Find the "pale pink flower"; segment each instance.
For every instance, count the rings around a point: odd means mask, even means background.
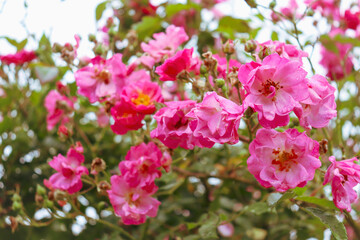
[[[111,108],[111,114],[114,120],[114,124],[110,126],[114,133],[122,135],[127,133],[128,131],[132,130],[136,130],[142,127],[142,120],[144,119],[145,115],[137,112],[127,103],[123,101],[120,101],[115,104],[115,106]]]
[[[219,233],[222,237],[226,237],[227,238],[233,236],[234,232],[234,226],[230,223],[224,223],[220,225],[217,228],[217,229]]]
[[[256,48],[255,53],[256,61],[260,63],[261,63],[261,59],[259,57],[259,51],[260,53],[262,47],[267,47],[270,51],[272,53],[276,53],[281,57],[286,58],[290,60],[294,60],[299,62],[302,63],[302,58],[307,57],[308,57],[308,53],[299,49],[295,46],[291,44],[287,44],[283,42],[270,40],[262,43],[257,43],[257,50]]]
[[[99,127],[106,127],[109,123],[110,118],[109,117],[104,107],[100,107],[97,113],[96,112],[97,118],[97,120]]]
[[[321,128],[327,126],[330,120],[337,116],[335,97],[335,88],[329,84],[325,77],[319,75],[315,75],[308,80],[309,94],[309,98],[301,101],[301,107],[293,109],[296,115],[297,115],[300,121],[300,125],[308,128],[311,126],[317,128]]]
[[[120,98],[124,101],[128,103],[133,109],[135,111],[139,113],[147,114],[151,114],[155,112],[156,108],[155,104],[164,102],[162,95],[160,86],[156,83],[149,80],[143,79],[144,80],[130,82],[127,86],[123,88]]]
[[[337,53],[331,51],[322,46],[321,45],[320,53],[322,56],[322,58],[319,63],[327,70],[327,74],[326,76],[333,80],[342,80],[343,78],[351,73],[353,68],[353,63],[351,54],[349,54],[352,48],[352,44],[347,44],[335,43],[336,45],[336,49]]]
[[[22,65],[27,62],[30,62],[38,57],[34,51],[21,50],[14,54],[9,54],[0,56],[0,61],[4,64],[8,65],[13,64],[18,65]]]
[[[299,101],[306,99],[309,95],[308,88],[305,77],[307,73],[301,67],[302,64],[297,61],[291,61],[288,59],[280,57],[278,54],[272,54],[263,59],[262,65],[256,68],[249,73],[248,78],[245,82],[244,86],[248,93],[247,97],[245,99],[246,104],[258,112],[262,112],[262,117],[268,121],[274,121],[276,115],[281,116],[286,119],[284,116],[288,115],[296,106],[299,106]]]
[[[349,213],[351,210],[351,204],[357,201],[358,197],[356,192],[353,188],[360,183],[360,165],[353,162],[358,161],[356,157],[349,159],[340,161],[336,161],[335,157],[331,156],[328,160],[332,163],[329,167],[325,175],[323,184],[331,183],[333,199],[334,203],[339,209],[348,211]]]
[[[249,150],[251,155],[247,161],[249,173],[252,173],[262,186],[267,188],[274,187],[277,191],[284,192],[289,189],[306,186],[307,182],[314,178],[315,170],[321,166],[321,163],[319,159],[319,143],[308,137],[305,133],[301,133],[294,129],[289,129],[284,132],[278,132],[272,129],[261,129],[257,131],[256,138],[250,143]]]
[[[44,105],[48,112],[46,122],[47,120],[47,130],[49,131],[51,130],[60,122],[61,125],[66,123],[69,122],[70,118],[69,116],[72,111],[73,113],[74,107],[74,102],[77,98],[70,99],[66,96],[61,94],[56,90],[51,90],[48,94],[45,99]]]
[[[158,209],[160,202],[154,198],[150,197],[152,193],[145,192],[142,188],[138,187],[133,187],[125,180],[123,176],[115,175],[111,177],[111,190],[107,191],[109,196],[110,202],[114,209],[115,214],[120,217],[125,225],[138,225],[144,223],[146,220],[146,216],[152,217],[156,217]]]
[[[199,59],[192,57],[193,52],[193,48],[189,49],[185,49],[176,53],[173,57],[166,59],[164,63],[161,66],[157,67],[155,72],[160,75],[160,81],[175,81],[178,79],[186,79],[190,77],[190,72],[194,72],[198,74],[200,66]]]
[[[244,108],[229,100],[218,95],[214,92],[207,92],[204,97],[203,101],[195,106],[186,116],[192,119],[196,119],[197,121],[190,124],[193,134],[195,138],[202,138],[206,139],[211,142],[224,144],[225,143],[234,144],[239,141],[238,134],[238,130],[241,118],[244,112]]]
[[[124,178],[129,184],[132,188],[137,186],[148,192],[153,192],[157,190],[157,188],[155,185],[154,180],[161,177],[161,172],[159,169],[162,165],[162,163],[168,159],[163,160],[163,155],[160,149],[152,141],[147,144],[143,143],[137,146],[131,147],[124,160],[119,163],[119,168],[121,173]]]
[[[120,91],[126,84],[127,69],[125,65],[122,61],[122,54],[115,54],[111,59],[107,60],[104,59],[99,56],[96,57],[91,60],[92,65],[82,68],[75,73],[75,77],[76,83],[78,87],[78,93],[88,98],[91,103],[104,100],[109,97],[114,97],[116,93]]]
[[[152,37],[156,40],[150,40],[149,43],[141,43],[141,47],[146,54],[154,60],[150,61],[147,57],[145,62],[148,67],[152,68],[154,64],[162,61],[164,57],[170,57],[174,55],[176,50],[182,43],[186,42],[189,38],[186,33],[182,27],[177,27],[173,25],[167,26],[166,32],[155,33]]]
[[[186,149],[193,149],[196,143],[193,134],[193,132],[190,127],[191,123],[196,125],[196,120],[193,120],[185,115],[192,110],[195,106],[197,102],[190,100],[185,101],[181,101],[165,102],[166,107],[160,109],[154,116],[154,118],[157,122],[157,128],[150,132],[150,137],[159,139],[166,146],[173,149],[179,146]],[[214,143],[207,140],[198,138],[198,142],[200,142],[196,144],[208,147],[212,147]]]
[[[305,0],[305,4],[308,4],[308,6],[315,10],[319,10],[319,11],[323,16],[331,18],[335,20],[339,20],[340,18],[340,8],[337,4],[338,1],[336,0]]]
[[[89,173],[87,168],[81,165],[85,160],[82,152],[78,152],[76,148],[72,147],[68,150],[66,157],[60,154],[54,157],[49,163],[50,166],[58,172],[54,174],[49,178],[50,185],[51,183],[52,188],[61,190],[66,191],[70,194],[80,191],[83,185],[81,179],[81,175],[88,175]]]

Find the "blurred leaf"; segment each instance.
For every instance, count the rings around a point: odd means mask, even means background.
[[[183,10],[187,10],[194,9],[200,11],[202,9],[200,5],[194,3],[190,3],[188,4],[171,4],[166,6],[165,11],[167,16],[170,17]]]
[[[326,199],[322,199],[314,197],[307,196],[303,196],[301,197],[297,197],[296,200],[298,200],[306,202],[315,204],[326,208],[331,209],[338,210],[338,209],[334,204],[332,201]]]
[[[27,43],[28,39],[25,39],[20,42],[17,42],[16,40],[9,37],[3,36],[5,37],[0,37],[1,38],[3,38],[7,40],[9,44],[10,44],[17,48],[17,51],[19,51],[23,49]]]
[[[43,34],[39,42],[39,46],[37,50],[39,60],[43,63],[53,66],[55,65],[55,64],[52,58],[52,49],[50,40],[47,38],[45,34]]]
[[[199,234],[202,238],[203,239],[218,239],[217,233],[216,230],[217,226],[219,223],[219,217],[214,214],[215,213],[210,213],[208,218],[199,229]]]
[[[301,196],[302,195],[306,192],[307,188],[306,187],[300,188],[301,187],[296,187],[296,188],[292,190],[297,196]]]
[[[319,218],[321,221],[323,223],[329,227],[330,227],[332,233],[337,240],[346,240],[348,239],[346,231],[344,226],[343,223],[339,222],[339,221],[334,215],[327,212],[321,209],[313,208],[309,208],[311,207],[307,208],[305,208],[309,211],[315,216]]]
[[[154,17],[146,16],[142,18],[142,21],[134,25],[134,28],[138,34],[139,39],[143,40],[145,37],[149,37],[155,32],[161,28],[161,19],[158,17]]]
[[[219,25],[217,31],[224,33],[228,37],[234,39],[235,35],[234,36],[234,32],[243,33],[247,33],[251,30],[248,24],[245,20],[241,19],[234,18],[229,16],[224,16],[226,17],[221,18],[219,22]]]
[[[268,206],[265,202],[258,202],[254,203],[246,207],[245,211],[253,213],[257,215],[260,215],[264,213],[269,211],[270,210]]]
[[[107,1],[105,1],[97,5],[95,12],[96,12],[96,19],[97,21],[100,20],[105,9],[106,9]]]
[[[23,49],[26,45],[28,41],[28,39],[24,39],[24,40],[19,43],[18,43],[17,47],[17,51],[19,51]]]
[[[334,41],[327,35],[321,35],[319,41],[320,39],[320,41],[325,48],[330,51],[335,53],[339,53],[337,52],[339,51]]]
[[[276,41],[278,41],[279,40],[278,35],[278,33],[274,31],[273,31],[271,35],[271,40]]]

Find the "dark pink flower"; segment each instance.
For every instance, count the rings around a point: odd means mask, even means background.
[[[344,16],[344,20],[347,28],[351,29],[356,30],[360,23],[360,11],[358,11],[354,13],[352,13],[350,9],[347,9],[345,12]]]
[[[141,47],[146,54],[139,60],[143,63],[150,68],[152,68],[154,64],[162,61],[164,57],[170,57],[174,55],[178,47],[183,43],[189,39],[189,38],[182,27],[177,27],[173,25],[167,26],[166,32],[155,33],[152,37],[156,40],[150,40],[149,43],[141,43]]]
[[[193,48],[189,49],[185,49],[176,53],[173,57],[167,59],[161,66],[157,67],[155,72],[160,75],[160,80],[163,81],[175,81],[178,79],[188,78],[190,72],[194,71],[198,73],[200,65],[199,61],[197,58],[193,58],[192,56],[193,52]]]
[[[88,175],[89,173],[87,168],[81,165],[85,160],[82,152],[78,152],[75,147],[74,149],[73,147],[68,150],[66,157],[60,154],[54,157],[49,163],[50,166],[58,172],[54,174],[48,179],[52,188],[61,190],[66,191],[70,194],[80,191],[82,187],[81,175]]]
[[[116,215],[121,217],[122,220],[125,225],[138,225],[144,223],[146,220],[146,216],[152,217],[156,217],[158,209],[160,202],[154,198],[152,198],[150,193],[137,186],[135,187],[130,186],[130,183],[126,181],[124,177],[115,175],[111,177],[111,190],[107,191],[109,196],[110,202],[114,209]]]
[[[120,92],[122,88],[126,85],[127,70],[125,65],[122,61],[122,54],[115,54],[111,59],[107,60],[104,59],[99,56],[96,57],[91,60],[92,65],[82,68],[75,73],[75,77],[78,88],[78,93],[88,98],[91,103],[98,101],[101,101],[109,97],[114,97],[116,92]]]
[[[51,130],[60,122],[61,125],[66,123],[69,122],[70,117],[69,116],[72,111],[73,113],[74,107],[74,102],[77,98],[70,99],[64,95],[60,94],[59,92],[55,90],[51,90],[46,97],[45,100],[44,104],[48,112],[46,122],[47,120],[47,130],[49,131]]]
[[[229,100],[218,95],[214,92],[207,92],[204,97],[203,101],[195,106],[186,116],[191,119],[195,119],[197,121],[190,124],[193,134],[195,138],[205,139],[211,142],[224,144],[225,143],[234,144],[239,141],[238,132],[241,117],[243,116],[244,108]]]
[[[335,20],[339,20],[340,18],[340,8],[337,4],[338,1],[336,0],[305,0],[305,4],[308,4],[308,6],[315,10],[319,10],[319,11],[323,16],[328,17]]]
[[[160,86],[156,83],[149,80],[144,79],[139,81],[133,81],[123,88],[120,98],[124,101],[128,103],[133,109],[135,111],[139,113],[147,114],[151,114],[155,112],[156,108],[155,103],[160,103],[164,102],[162,95]]]
[[[272,129],[261,129],[257,131],[256,138],[250,143],[249,150],[251,156],[247,159],[248,170],[252,173],[262,186],[267,188],[274,187],[277,191],[284,192],[290,188],[301,187],[305,186],[307,182],[314,178],[315,170],[321,166],[321,163],[319,159],[319,143],[308,137],[305,133],[301,133],[294,129],[289,129],[284,132],[278,132]]]
[[[147,144],[143,143],[137,146],[131,147],[129,151],[125,157],[125,160],[120,162],[119,167],[121,173],[124,178],[129,184],[129,186],[134,187],[138,186],[148,192],[154,192],[158,189],[155,185],[154,180],[161,177],[161,172],[159,169],[165,161],[163,159],[163,155],[160,149],[152,142]]]
[[[165,103],[166,107],[160,109],[154,116],[154,118],[157,122],[157,128],[150,132],[150,137],[159,139],[166,146],[173,149],[179,146],[186,149],[193,149],[196,143],[193,134],[193,132],[190,127],[190,123],[196,124],[196,120],[193,120],[185,115],[192,110],[195,106],[197,102],[190,100],[185,101],[179,101],[167,102]],[[208,141],[205,139],[200,139],[198,145],[203,145],[209,147],[213,146],[213,143]]]
[[[360,165],[353,162],[358,161],[356,157],[349,159],[340,161],[336,161],[335,157],[332,156],[328,158],[332,163],[329,167],[325,175],[323,184],[331,183],[333,199],[334,203],[339,209],[348,211],[349,213],[351,210],[351,204],[355,202],[358,198],[356,191],[353,189],[356,185],[360,183]]]
[[[35,51],[20,50],[20,51],[14,54],[12,54],[4,55],[0,56],[0,60],[1,60],[3,64],[5,64],[9,65],[13,63],[13,64],[18,65],[22,65],[27,62],[31,62],[33,60],[37,58]]]
[[[136,130],[142,127],[143,124],[140,122],[144,119],[145,115],[137,112],[133,109],[129,103],[122,101],[118,101],[115,106],[111,108],[111,114],[115,122],[114,123],[114,124],[110,126],[114,133],[122,135],[127,133],[128,131],[132,130]]]

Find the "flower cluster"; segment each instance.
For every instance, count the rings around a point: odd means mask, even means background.
[[[137,146],[131,148],[125,157],[125,160],[120,162],[119,167],[121,175],[115,175],[111,177],[111,188],[108,192],[110,201],[114,208],[116,214],[121,217],[125,225],[134,224],[141,224],[145,222],[146,216],[155,217],[157,213],[160,202],[151,196],[156,192],[158,188],[153,181],[161,176],[161,172],[158,168],[163,167],[168,171],[171,163],[171,156],[166,152],[162,153],[160,149],[152,142],[147,144],[143,143]]]
[[[70,148],[67,153],[66,157],[61,154],[59,154],[52,159],[49,163],[50,166],[58,172],[54,174],[49,178],[48,184],[51,188],[66,191],[70,194],[73,194],[81,190],[83,184],[81,180],[81,176],[89,174],[88,170],[85,166],[81,166],[85,159],[83,155],[83,147],[79,144]]]

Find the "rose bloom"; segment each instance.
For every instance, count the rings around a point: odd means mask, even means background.
[[[309,98],[308,98],[300,102],[302,107],[297,107],[293,110],[300,120],[300,125],[307,128],[313,127],[318,128],[326,127],[331,119],[335,118],[337,115],[335,97],[334,93],[336,89],[328,83],[327,79],[320,75],[315,75],[308,79],[309,93]]]
[[[155,103],[162,103],[164,100],[162,96],[161,90],[160,86],[156,83],[149,80],[140,80],[142,81],[131,82],[128,86],[124,87],[120,97],[121,99],[129,104],[133,110],[139,113],[147,114],[151,114],[155,112],[156,108]]]
[[[54,174],[48,179],[50,184],[53,189],[58,189],[66,191],[70,194],[76,193],[76,192],[80,191],[83,185],[81,179],[81,175],[87,175],[89,174],[88,170],[85,166],[81,166],[85,159],[82,153],[82,148],[76,147],[71,147],[68,151],[66,157],[60,154],[52,159],[49,163],[50,166],[58,172]]]
[[[191,129],[193,130],[193,134],[195,138],[206,139],[211,142],[216,143],[224,144],[225,143],[234,144],[239,141],[238,132],[241,117],[243,116],[244,110],[243,106],[240,106],[233,102],[216,94],[215,92],[207,92],[204,97],[203,101],[195,106],[186,116],[192,119],[196,119],[196,125],[194,121],[191,125]]]
[[[115,214],[120,217],[125,225],[138,225],[144,223],[146,220],[146,216],[152,217],[156,217],[158,209],[160,202],[151,196],[154,192],[150,193],[144,190],[139,187],[133,187],[127,182],[123,176],[115,175],[111,177],[111,190],[107,191],[109,196],[110,202],[114,209]]]
[[[51,90],[46,97],[44,102],[45,108],[46,108],[48,112],[46,121],[47,123],[47,129],[48,131],[52,130],[60,121],[61,126],[62,125],[66,123],[69,122],[69,113],[71,113],[74,109],[74,102],[77,98],[70,99],[66,96],[61,94],[56,90]]]
[[[257,112],[261,112],[261,122],[265,128],[270,125],[277,126],[285,126],[288,122],[288,118],[286,117],[295,107],[299,105],[299,101],[306,99],[309,95],[308,87],[305,77],[307,72],[301,68],[302,64],[297,61],[293,61],[281,57],[276,53],[265,57],[261,65],[250,72],[245,80],[243,76],[241,80],[244,82],[244,86],[248,93],[245,99],[245,104],[253,108]],[[240,69],[242,73],[251,69]],[[263,123],[269,121],[272,123],[265,124]]]
[[[157,67],[155,72],[160,75],[159,80],[164,81],[175,81],[179,79],[188,79],[190,72],[194,72],[197,74],[199,73],[200,63],[197,58],[192,57],[193,52],[193,48],[189,49],[185,49],[176,53],[173,57],[167,59],[161,66]]]
[[[110,126],[114,133],[122,135],[126,134],[128,131],[132,130],[136,130],[142,127],[142,120],[144,119],[145,115],[137,112],[133,109],[129,103],[122,101],[120,101],[115,104],[115,106],[111,108],[111,114],[114,120],[114,124]]]
[[[33,60],[37,58],[35,51],[20,50],[20,51],[14,54],[13,54],[4,55],[0,56],[1,63],[9,65],[12,64],[18,65],[22,65],[27,62],[31,62]]]
[[[189,39],[185,31],[182,27],[178,27],[171,25],[167,27],[165,32],[155,33],[153,36],[154,40],[151,40],[147,43],[141,43],[141,47],[145,54],[140,58],[140,62],[142,62],[146,67],[153,68],[154,64],[162,61],[164,57],[169,57],[173,56],[180,45],[185,42]]]
[[[357,193],[353,188],[360,183],[360,165],[353,162],[358,161],[356,157],[340,161],[336,161],[335,156],[330,156],[329,160],[332,164],[330,165],[325,175],[323,184],[331,183],[333,199],[334,203],[339,209],[348,211],[349,213],[351,210],[351,204],[357,201],[358,197]]]
[[[305,133],[301,133],[294,129],[289,129],[284,132],[278,132],[272,129],[261,129],[257,131],[256,137],[250,144],[249,148],[250,156],[247,161],[249,172],[253,174],[260,184],[266,188],[273,187],[278,191],[283,192],[296,187],[304,187],[308,182],[314,178],[315,170],[321,166],[321,163],[319,159],[319,143],[308,137]]]
[[[122,61],[122,54],[116,54],[110,59],[106,60],[98,56],[92,59],[91,62],[92,65],[79,69],[75,74],[75,78],[78,89],[78,93],[88,98],[91,103],[98,101],[102,101],[109,97],[114,97],[115,94],[121,90],[124,85],[126,85],[125,80],[126,75],[127,77],[127,70],[125,65]]]

